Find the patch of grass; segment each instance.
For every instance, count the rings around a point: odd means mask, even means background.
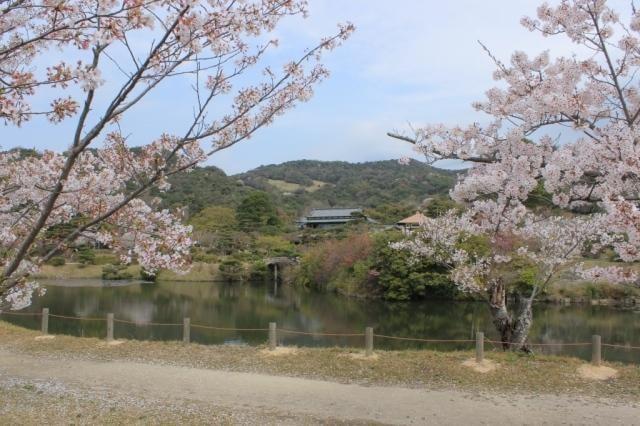
[[[457,389],[504,392],[557,394],[611,398],[637,401],[640,396],[640,366],[611,363],[606,364],[618,370],[618,378],[606,381],[590,381],[579,377],[576,371],[585,362],[576,358],[538,355],[532,356],[490,351],[485,355],[500,366],[495,371],[482,375],[462,366],[464,361],[474,356],[472,351],[442,352],[428,350],[376,351],[378,357],[374,360],[351,356],[361,350],[338,348],[298,348],[294,353],[277,356],[266,356],[261,353],[264,347],[217,345],[210,346],[195,344],[185,345],[179,342],[128,341],[124,344],[106,347],[100,339],[59,336],[47,341],[33,339],[40,333],[0,322],[0,340],[8,350],[40,356],[62,357],[66,359],[123,360],[137,362],[160,363],[198,368],[260,373],[337,381],[343,383],[390,385],[436,389]]]
[[[313,183],[309,186],[304,186],[296,183],[288,182],[283,180],[267,179],[267,182],[281,192],[292,193],[301,189],[307,192],[314,192],[322,188],[327,185],[327,182],[313,180]]]
[[[39,272],[35,276],[35,278],[44,279],[101,279],[102,275],[102,269],[103,265],[92,265],[70,264],[66,264],[62,266],[43,265]],[[138,278],[140,266],[138,265],[129,265],[126,270],[133,276]]]
[[[67,264],[57,267],[44,264],[35,277],[41,279],[101,279],[103,266],[102,264],[94,265]],[[218,265],[199,262],[194,262],[193,266],[190,272],[182,275],[169,271],[160,271],[158,274],[158,281],[198,282],[208,282],[220,279],[218,272]],[[124,270],[136,280],[140,277],[140,265],[130,265]]]
[[[190,271],[185,274],[180,274],[166,270],[159,271],[157,275],[157,281],[195,282],[208,282],[215,281],[220,279],[218,265],[199,262],[194,262]]]
[[[267,179],[268,183],[280,191],[285,192],[294,192],[304,187],[302,185],[285,181],[283,180]]]

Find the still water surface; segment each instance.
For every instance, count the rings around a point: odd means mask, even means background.
[[[432,301],[401,303],[351,299],[332,294],[322,294],[285,287],[277,290],[263,285],[214,283],[123,283],[94,280],[76,280],[63,282],[49,281],[41,282],[47,289],[46,295],[35,299],[33,305],[24,311],[40,312],[43,307],[49,307],[51,314],[105,319],[107,313],[114,312],[115,318],[137,324],[115,323],[115,338],[163,340],[181,340],[182,326],[145,326],[140,324],[148,322],[181,324],[183,317],[190,317],[193,324],[233,328],[267,328],[269,322],[277,322],[279,328],[316,333],[363,333],[366,326],[374,326],[375,334],[432,339],[472,339],[476,331],[484,331],[490,339],[497,339],[486,304],[469,302]],[[534,323],[530,340],[536,343],[589,342],[593,334],[601,334],[603,342],[640,346],[640,309],[623,309],[610,307],[573,305],[567,306],[540,304],[534,307]],[[266,342],[266,331],[215,331],[192,327],[191,341],[208,344],[259,344]],[[81,321],[51,317],[49,321],[50,333],[82,336],[105,337],[106,321]],[[342,346],[363,347],[363,337],[333,337],[279,333],[279,341],[286,345],[315,346]],[[375,347],[388,349],[429,348],[442,350],[471,349],[474,344],[425,344],[376,338]],[[640,350],[603,348],[605,359],[640,363]],[[592,350],[588,347],[549,347],[537,352],[573,355],[588,359]],[[39,317],[2,316],[4,320],[31,328],[39,329]]]

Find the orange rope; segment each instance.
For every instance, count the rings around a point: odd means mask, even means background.
[[[625,345],[609,344],[602,343],[602,346],[605,347],[617,348],[626,349],[633,349],[640,350],[640,347],[638,346]]]
[[[114,317],[114,322],[129,324],[143,326],[181,326],[184,324],[180,323],[164,323],[142,322],[137,322],[124,320],[116,319]]]
[[[526,343],[526,345],[533,346],[590,346],[593,344],[589,342],[590,343]],[[515,345],[514,343],[508,342],[497,341],[487,340],[489,339],[485,340],[490,343],[494,343],[504,345]]]
[[[475,342],[475,340],[463,339],[455,340],[433,339],[424,339],[418,338],[400,337],[374,334],[374,337],[386,338],[388,339],[408,341],[416,341],[430,343],[466,343]]]
[[[106,318],[101,318],[83,317],[65,316],[61,315],[49,314],[50,317],[66,319],[82,320],[93,321],[106,321]]]
[[[199,328],[215,330],[222,331],[267,331],[270,329],[266,328],[233,328],[217,327],[194,324],[191,324],[191,327],[195,328]]]
[[[5,315],[24,316],[40,316],[43,314],[39,312],[6,312],[0,311],[0,315]]]
[[[364,333],[331,333],[309,332],[305,332],[293,330],[283,329],[278,329],[277,331],[286,333],[303,335],[322,336],[329,336],[352,337],[361,337],[365,335]]]

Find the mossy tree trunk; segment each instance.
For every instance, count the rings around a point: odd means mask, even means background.
[[[532,307],[534,292],[530,295],[524,298],[521,294],[516,294],[516,312],[511,312],[507,305],[507,292],[503,281],[499,281],[489,289],[489,305],[493,323],[499,334],[503,350],[531,352],[528,343],[528,337],[531,326],[533,322]]]

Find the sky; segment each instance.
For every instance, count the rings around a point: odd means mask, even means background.
[[[462,124],[487,121],[486,117],[473,110],[471,102],[483,99],[483,92],[497,84],[492,78],[493,63],[477,42],[482,41],[497,57],[506,62],[514,50],[522,50],[532,55],[548,49],[553,56],[571,53],[572,45],[563,38],[544,38],[523,28],[519,22],[524,15],[534,16],[540,0],[462,0],[451,2],[428,0],[309,0],[309,17],[288,19],[276,30],[280,43],[277,53],[269,61],[292,59],[323,37],[334,33],[338,22],[352,21],[356,26],[356,32],[344,45],[325,56],[323,63],[331,70],[331,77],[317,87],[315,96],[308,102],[301,104],[250,139],[217,154],[208,160],[208,164],[216,165],[229,174],[239,173],[262,165],[301,159],[334,160],[357,162],[391,159],[410,156],[420,159],[410,146],[385,136],[388,131],[402,131],[428,123]],[[193,97],[185,86],[170,84],[145,101],[125,124],[133,141],[144,141],[157,136],[160,129],[173,130],[192,113]],[[0,127],[0,145],[4,148],[12,146],[64,149],[69,128],[35,121],[21,128]],[[449,168],[461,167],[459,163],[441,162],[439,166]],[[628,1],[615,0],[610,2],[628,9]]]

